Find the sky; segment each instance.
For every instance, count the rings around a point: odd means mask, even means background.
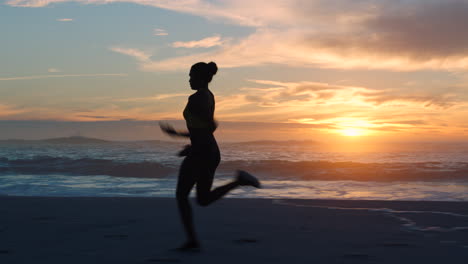
[[[191,92],[188,83],[188,73],[191,65],[200,61],[215,61],[220,69],[209,86],[216,97],[216,117],[220,124],[217,134],[224,140],[312,140],[325,141],[346,140],[377,141],[468,141],[468,4],[468,0],[288,0],[12,0],[0,1],[0,139],[17,138],[33,139],[58,136],[81,135],[126,140],[163,138],[158,127],[158,120],[169,120],[179,128],[184,128],[182,111]]]

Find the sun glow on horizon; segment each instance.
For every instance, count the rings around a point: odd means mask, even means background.
[[[340,133],[345,136],[352,137],[356,137],[362,135],[361,131],[357,130],[359,129],[353,128],[345,128],[347,129],[340,130]]]
[[[366,133],[361,129],[355,128],[344,128],[346,129],[339,130],[339,133],[345,136],[354,137],[358,136],[362,136]]]

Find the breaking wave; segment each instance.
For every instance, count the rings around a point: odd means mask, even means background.
[[[218,171],[219,175],[232,175],[232,172],[238,169],[246,170],[259,175],[264,179],[295,180],[339,180],[372,181],[448,181],[468,180],[468,162],[443,163],[439,162],[395,163],[371,163],[349,162],[314,161],[257,160],[253,161],[242,160],[222,161]],[[125,177],[162,178],[176,175],[178,168],[177,164],[164,164],[152,161],[129,161],[106,159],[80,158],[75,159],[67,157],[36,156],[31,158],[16,159],[0,158],[0,175],[26,174],[31,175],[49,175],[53,174],[72,175],[103,175]]]
[[[7,158],[0,158],[0,174],[19,174],[42,175],[58,174],[73,175],[103,175],[123,177],[136,177],[159,178],[164,177],[176,170],[155,162],[142,161],[140,162],[129,162],[104,159],[81,158],[77,159],[62,157],[39,156],[29,159],[15,159],[11,160]]]

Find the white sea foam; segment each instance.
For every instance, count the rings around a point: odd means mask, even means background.
[[[399,210],[387,208],[371,208],[373,207],[366,208],[344,207],[328,206],[324,206],[309,204],[307,204],[292,200],[285,200],[277,199],[272,201],[275,204],[298,207],[318,208],[322,208],[332,210],[341,210],[362,211],[366,211],[380,213],[384,214],[386,216],[394,218],[400,222],[402,228],[409,231],[428,232],[453,232],[465,230],[468,230],[468,225],[464,226],[450,226],[446,227],[430,225],[424,225],[419,223],[411,218],[410,215],[420,214],[425,215],[444,215],[459,218],[464,218],[464,223],[468,224],[468,221],[465,220],[466,218],[468,220],[468,215],[442,211],[431,211]],[[452,241],[450,242],[456,243],[456,241]]]
[[[236,169],[242,169],[253,173],[261,179],[264,188],[259,190],[240,188],[229,195],[232,197],[338,199],[411,200],[468,201],[468,152],[464,147],[431,151],[367,152],[358,153],[344,152],[328,152],[313,145],[278,144],[269,142],[258,144],[238,144],[230,143],[221,145],[222,159],[216,178],[215,185],[231,179]],[[142,196],[173,197],[178,167],[182,159],[174,155],[181,149],[185,142],[109,142],[105,144],[76,144],[33,142],[3,144],[0,149],[0,195],[78,196]]]
[[[234,190],[228,197],[235,198],[264,198],[279,199],[284,198],[307,199],[339,199],[362,200],[414,200],[437,201],[468,201],[468,183],[428,182],[394,182],[390,183],[374,182],[340,181],[290,181],[262,180],[263,189],[257,189],[245,187]],[[0,180],[0,194],[7,195],[40,196],[123,196],[146,197],[175,197],[176,175],[165,178],[148,178],[114,177],[105,175],[93,176],[45,175],[1,175]],[[215,187],[230,181],[226,178],[214,182]]]

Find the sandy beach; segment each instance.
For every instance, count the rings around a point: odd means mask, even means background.
[[[465,263],[468,256],[468,202],[346,201],[338,200],[280,200],[258,199],[226,199],[206,208],[194,206],[196,223],[203,248],[200,253],[178,253],[170,250],[183,242],[183,233],[179,220],[174,199],[164,198],[91,198],[13,197],[0,197],[0,264],[19,263]]]

